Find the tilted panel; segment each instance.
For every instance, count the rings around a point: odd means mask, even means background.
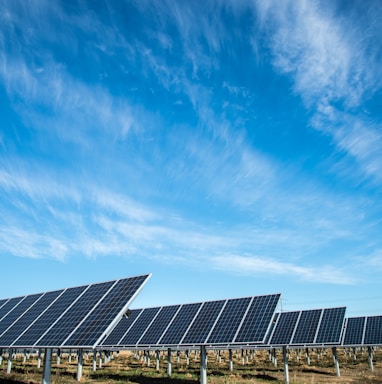
[[[178,305],[163,307],[158,315],[142,337],[139,341],[139,345],[152,345],[158,343],[162,335],[174,317],[180,306]]]
[[[3,307],[0,310],[0,323],[4,317],[6,317],[9,312],[13,310],[13,308],[23,300],[25,296],[23,297],[21,297],[13,298],[4,303]]]
[[[61,346],[67,337],[78,326],[81,321],[88,313],[100,300],[112,286],[115,282],[107,282],[105,283],[95,284],[90,286],[77,301],[73,303],[73,304],[43,337],[37,342],[41,346]]]
[[[5,316],[1,319],[0,324],[0,335],[2,335],[20,316],[24,314],[24,312],[28,310],[30,306],[32,306],[41,296],[41,294],[35,294],[33,295],[27,296]]]
[[[88,286],[82,286],[80,287],[72,288],[65,290],[63,294],[51,305],[47,308],[41,316],[34,322],[32,326],[28,328],[26,332],[21,335],[13,344],[13,346],[27,347],[28,346],[36,346],[37,342],[41,337],[52,325],[65,311],[74,301]]]
[[[353,318],[348,318],[346,321],[345,333],[343,339],[342,345],[347,346],[351,346],[362,345],[364,336],[366,317],[355,317]]]
[[[3,299],[1,300],[0,301],[0,311],[2,307],[8,300],[9,299]]]
[[[297,345],[314,344],[315,337],[319,323],[322,312],[322,308],[317,310],[310,310],[302,311],[296,330],[295,334],[292,341],[292,344]]]
[[[280,313],[279,318],[272,337],[269,344],[274,346],[277,345],[286,345],[290,344],[295,329],[300,315],[300,311],[294,311],[292,312],[286,312]]]
[[[364,345],[368,346],[373,345],[382,345],[382,316],[368,316],[366,322],[366,327],[364,341]]]
[[[195,317],[202,304],[203,303],[196,303],[190,304],[183,305],[179,311],[171,324],[171,327],[167,329],[164,335],[158,342],[162,345],[178,345],[189,327],[192,321]]]
[[[263,343],[272,320],[278,303],[280,298],[280,294],[273,294],[275,295],[258,296],[253,298],[251,305],[246,315],[238,333],[234,341],[237,343]]]
[[[93,346],[102,335],[107,328],[119,315],[122,316],[121,312],[131,300],[136,293],[141,287],[148,277],[149,276],[145,275],[120,280],[113,286],[110,292],[108,292],[94,308],[88,316],[84,320],[70,337],[64,344],[66,346]],[[97,303],[97,298],[93,299]],[[99,295],[102,295],[101,290]]]
[[[131,310],[127,317],[124,316],[112,331],[107,337],[101,344],[105,346],[112,346],[119,345],[119,342],[128,331],[129,329],[136,320],[137,317],[142,313],[143,309],[137,309],[135,310]]]
[[[324,310],[319,329],[315,342],[317,344],[339,344],[341,341],[341,336],[343,328],[346,308],[344,307],[337,308],[329,308]]]
[[[120,342],[120,345],[125,346],[131,346],[136,345],[138,341],[142,336],[160,309],[160,307],[155,307],[153,308],[144,309],[142,314],[139,317],[139,318],[130,329]]]
[[[247,310],[251,300],[251,298],[242,298],[240,299],[234,299],[228,300],[217,322],[208,338],[207,343],[215,344],[224,343],[231,343],[238,329]]]
[[[204,344],[208,335],[216,321],[225,302],[225,300],[220,300],[222,301],[205,302],[203,306],[193,322],[190,328],[181,343],[184,344]]]
[[[52,292],[48,292],[37,302],[15,322],[12,325],[0,338],[0,346],[11,346],[14,341],[35,321],[45,308],[51,304],[58,296],[63,291],[56,291]]]

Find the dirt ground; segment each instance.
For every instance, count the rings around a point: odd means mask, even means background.
[[[94,373],[92,367],[93,358],[91,354],[85,356],[81,383],[94,384],[119,384],[123,382],[142,384],[195,384],[199,382],[199,376],[200,368],[198,355],[191,352],[188,365],[184,353],[178,357],[174,353],[172,359],[172,374],[170,378],[167,373],[167,356],[163,354],[160,360],[160,370],[156,372],[154,352],[150,356],[150,364],[143,354],[137,356],[130,352],[125,351],[118,354],[114,354],[112,359],[106,363],[102,358],[102,364]],[[373,370],[370,369],[367,352],[358,350],[354,357],[354,351],[339,349],[338,353],[341,377],[337,377],[332,357],[331,350],[310,351],[310,365],[308,365],[304,350],[298,354],[294,351],[290,351],[289,362],[289,370],[290,384],[322,384],[326,383],[359,384],[363,383],[370,384],[382,383],[382,350],[374,351]],[[210,351],[208,355],[207,376],[207,383],[215,384],[284,383],[284,371],[281,352],[276,353],[277,366],[270,360],[268,352],[264,351],[251,352],[246,350],[243,358],[240,351],[234,354],[234,361],[233,372],[229,370],[228,354],[222,351],[219,357],[215,351]],[[42,368],[37,368],[37,356],[31,354],[24,362],[24,356],[20,353],[13,362],[11,374],[6,374],[7,364],[6,355],[0,368],[0,383],[40,384],[42,380]],[[63,354],[59,366],[54,355],[53,359],[51,379],[51,384],[71,384],[78,383],[76,378],[77,364],[73,354],[71,363],[67,354]]]

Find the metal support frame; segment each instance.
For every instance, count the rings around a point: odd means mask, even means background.
[[[233,358],[232,349],[229,349],[229,369],[231,373],[233,370]]]
[[[332,347],[333,359],[336,371],[337,378],[338,377],[340,377],[340,371],[338,359],[337,351],[336,347]]]
[[[12,349],[9,349],[8,352],[7,370],[7,372],[6,370],[7,374],[10,374],[11,372],[12,367],[13,351]]]
[[[207,355],[206,348],[203,344],[200,348],[200,384],[207,384]]]
[[[171,359],[172,355],[171,357],[172,351],[171,353],[171,348],[168,348],[168,352],[167,361],[168,362],[167,369],[167,373],[170,377],[172,373],[172,363]]]
[[[156,361],[156,371],[158,371],[159,373],[160,367],[160,354],[159,350],[157,350],[155,351]]]
[[[306,348],[305,353],[306,351],[306,355],[307,365],[310,366],[310,361],[309,348]]]
[[[372,372],[373,370],[374,372],[373,361],[373,351],[371,346],[368,346],[368,354],[369,366]]]
[[[93,353],[93,359],[92,368],[93,372],[96,372],[97,366],[97,350],[94,350]]]
[[[288,384],[289,384],[289,374],[288,359],[288,355],[286,346],[283,346],[283,353],[284,371],[285,383]]]
[[[78,352],[78,357],[77,374],[77,381],[81,381],[82,377],[83,369],[83,352],[81,348]]]
[[[52,355],[52,349],[50,348],[46,348],[44,354],[44,358],[43,373],[42,384],[50,384],[51,380],[51,375]]]

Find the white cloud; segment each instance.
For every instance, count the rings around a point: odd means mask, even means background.
[[[313,283],[326,283],[343,285],[354,284],[355,280],[351,276],[347,275],[342,271],[329,266],[308,267],[290,263],[282,262],[268,258],[231,255],[213,257],[209,260],[215,268],[229,271],[245,275],[285,275],[292,278],[296,277],[301,280]]]

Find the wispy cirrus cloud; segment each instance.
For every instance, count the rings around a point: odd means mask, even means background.
[[[331,136],[339,151],[347,154],[355,159],[361,172],[368,177],[381,184],[381,122],[371,121],[366,112],[354,117],[352,112],[358,109],[362,103],[370,97],[370,93],[375,93],[382,86],[378,61],[382,51],[376,32],[371,27],[366,35],[364,29],[365,25],[374,25],[380,15],[373,11],[373,4],[369,3],[370,10],[363,13],[368,19],[362,19],[355,25],[346,18],[338,18],[333,7],[323,7],[320,2],[294,1],[282,2],[257,2],[257,9],[260,15],[263,28],[267,29],[267,21],[272,20],[270,32],[270,44],[273,54],[273,64],[276,69],[292,78],[294,91],[301,96],[307,106],[313,113],[312,126],[327,135]]]
[[[347,285],[356,283],[356,279],[347,273],[329,265],[309,266],[298,264],[294,264],[290,262],[285,262],[254,256],[225,255],[211,258],[211,262],[216,269],[226,270],[243,275],[260,275],[264,274],[277,275],[286,275],[290,277],[295,277],[300,280],[307,281],[314,283],[325,283]]]

